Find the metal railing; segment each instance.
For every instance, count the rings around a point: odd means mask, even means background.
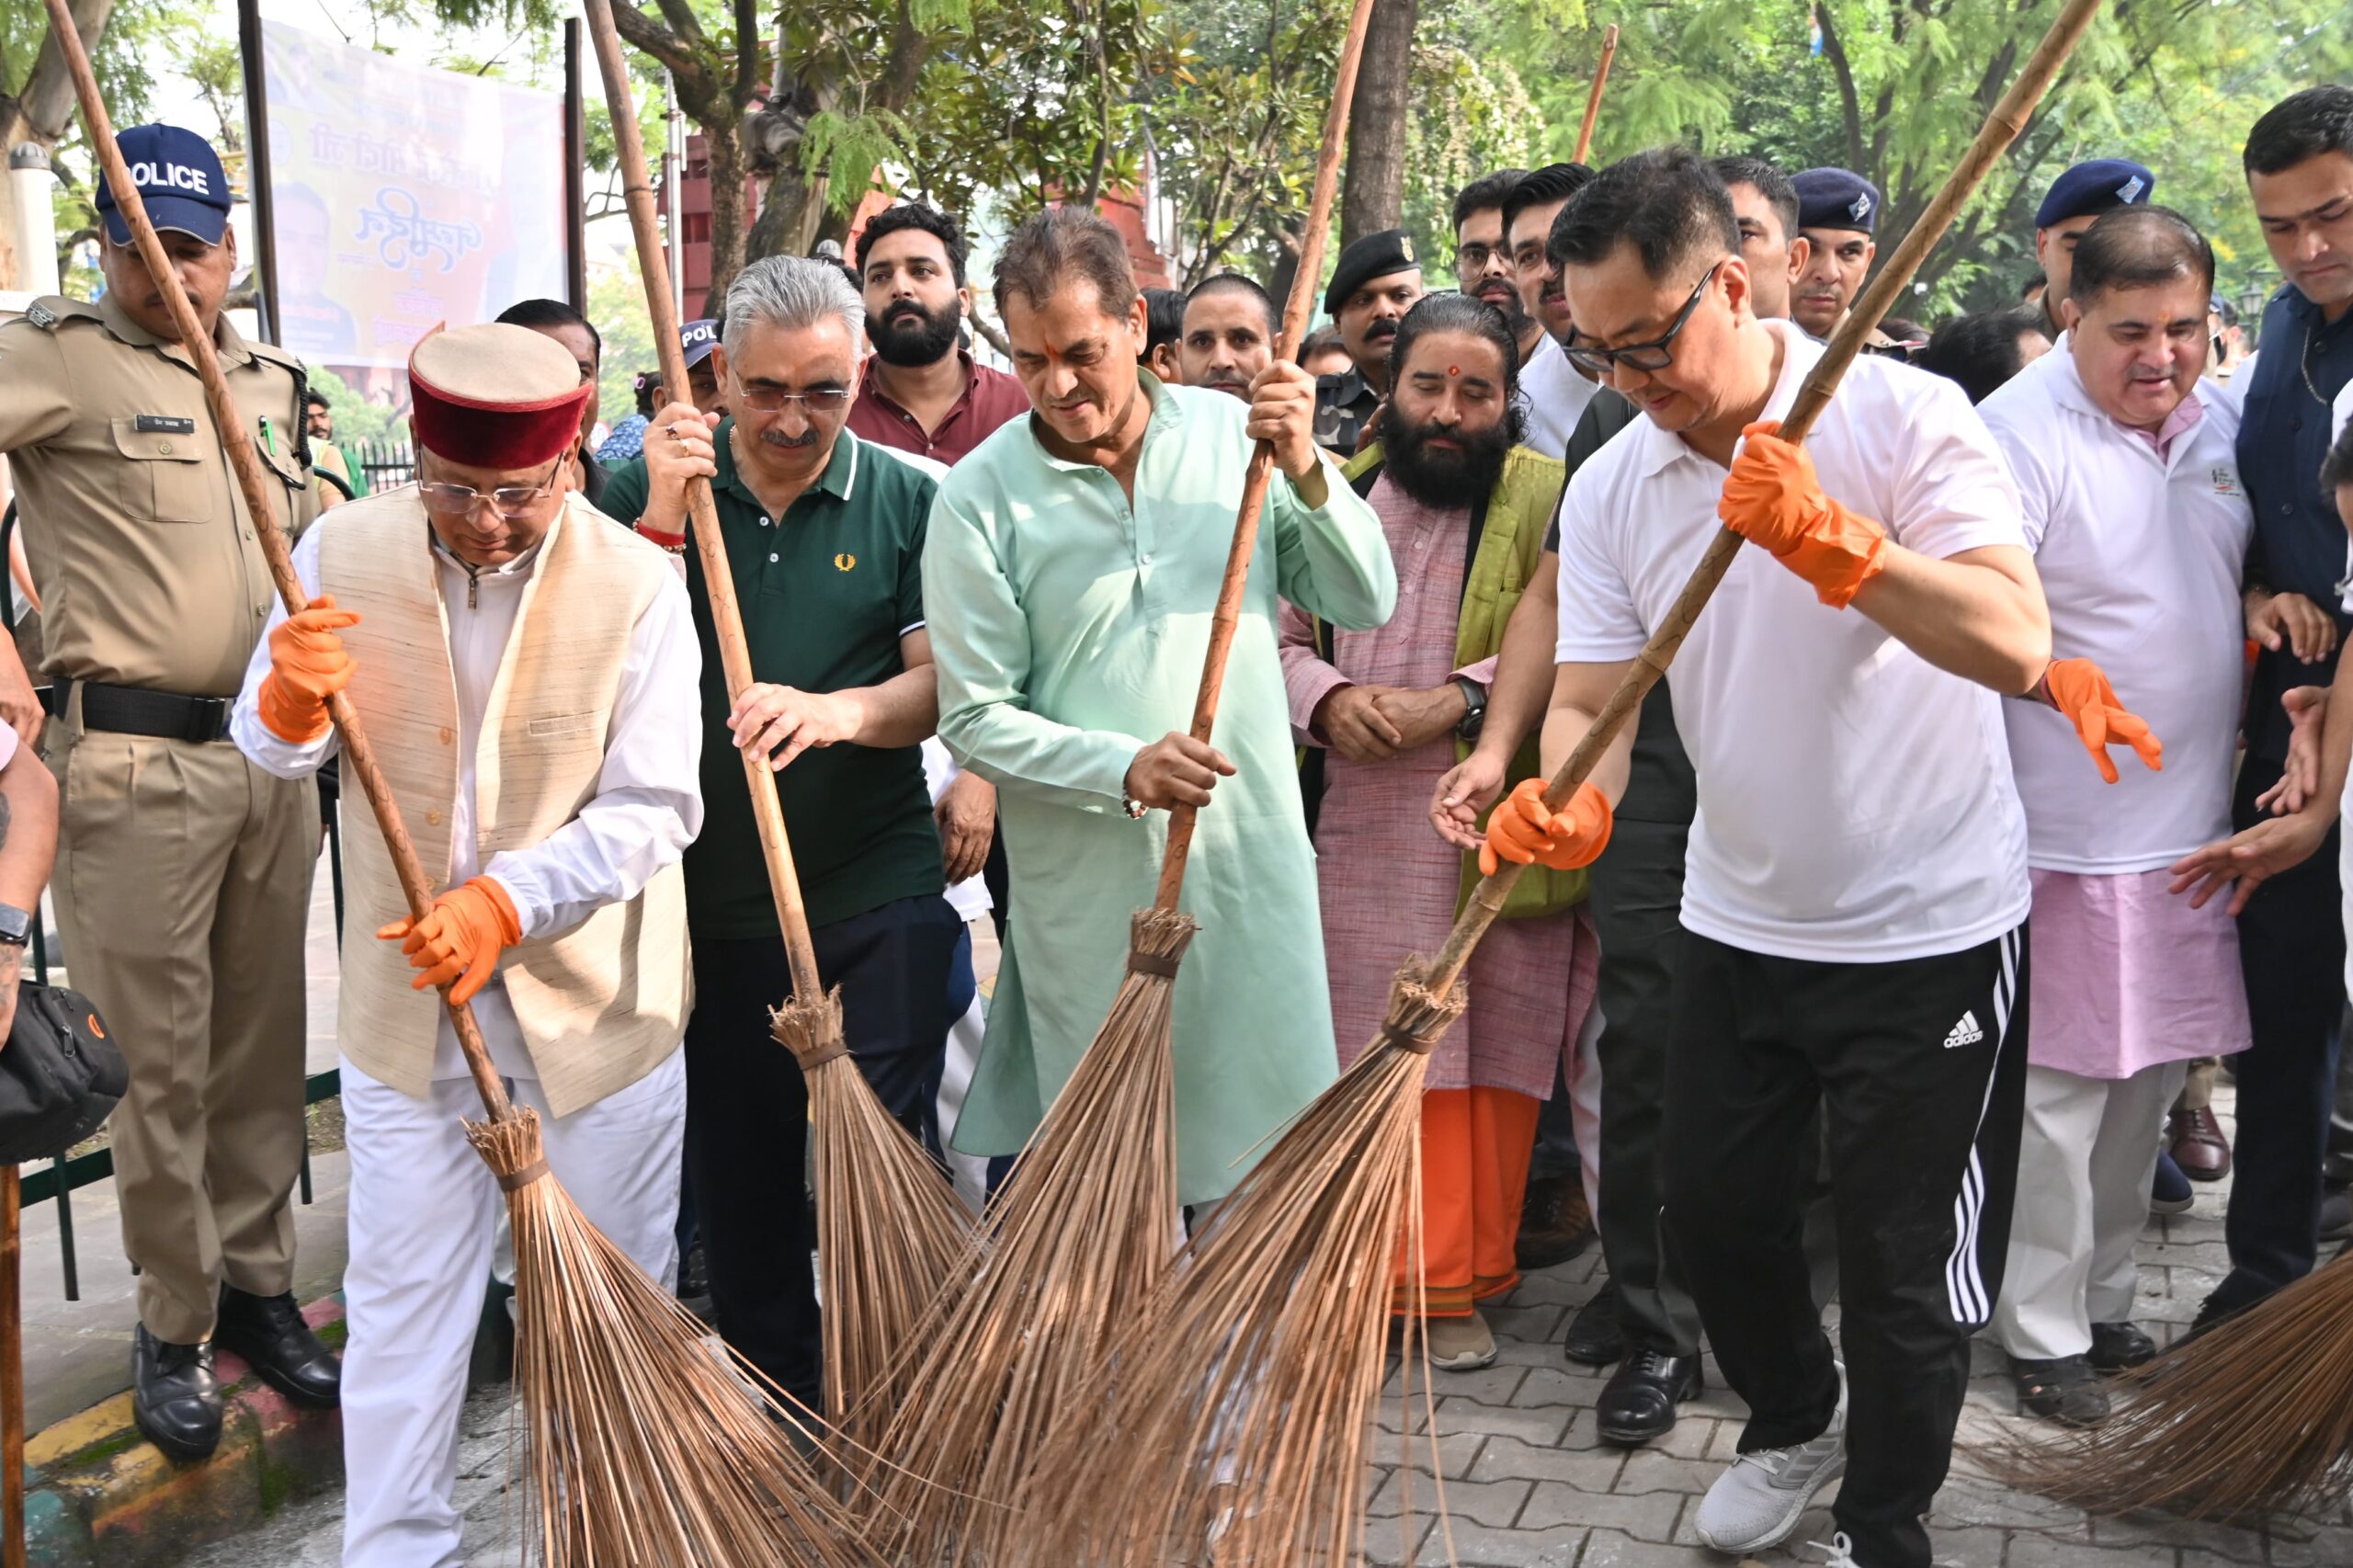
[[[380,439],[345,444],[347,451],[355,455],[365,480],[367,492],[371,494],[408,483],[415,477],[415,454],[408,442]]]

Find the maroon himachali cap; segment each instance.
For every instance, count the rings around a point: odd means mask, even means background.
[[[415,434],[421,447],[454,463],[483,469],[517,470],[543,466],[563,452],[579,434],[582,411],[589,391],[572,355],[546,335],[524,326],[492,324],[451,329],[437,325],[413,349],[409,369]]]

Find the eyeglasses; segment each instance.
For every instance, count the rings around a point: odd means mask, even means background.
[[[1663,370],[1673,363],[1672,345],[1685,328],[1722,266],[1721,260],[1703,276],[1664,335],[1653,342],[1615,349],[1565,347],[1564,353],[1574,364],[1598,376],[1608,376],[1620,366],[1646,371]]]
[[[767,386],[742,388],[733,400],[737,406],[763,413],[778,412],[789,405],[800,405],[812,415],[834,415],[841,413],[850,401],[851,393],[846,389],[822,389],[811,391],[796,391]]]
[[[546,480],[536,487],[501,486],[486,494],[471,486],[421,482],[419,488],[420,498],[428,511],[450,517],[471,517],[485,500],[499,517],[512,520],[527,516],[534,505],[551,494],[563,460],[560,457]]]
[[[1458,275],[1467,272],[1481,272],[1500,254],[1496,248],[1482,243],[1472,243],[1459,246],[1456,258]]]

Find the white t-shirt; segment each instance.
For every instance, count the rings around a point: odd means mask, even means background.
[[[935,735],[923,741],[921,750],[930,797],[935,806],[961,772],[942,742]],[[977,874],[947,887],[944,896],[966,924],[989,915],[994,903],[983,878]]]
[[[1557,341],[1548,334],[1540,335],[1539,344],[1519,373],[1519,385],[1529,407],[1525,444],[1556,460],[1563,458],[1568,440],[1599,390],[1598,384],[1584,377],[1570,362]]]
[[[2026,369],[1978,408],[2009,463],[2051,612],[2054,658],[2089,657],[2109,676],[2123,706],[2146,720],[2165,748],[2162,773],[2120,757],[2120,782],[2104,784],[2065,717],[2042,703],[2009,702],[2004,708],[2018,791],[2028,816],[2031,866],[2073,873],[2112,875],[2155,870],[2230,833],[2230,798],[2245,667],[2241,574],[2254,517],[2234,460],[2241,400],[2226,384],[2202,381],[2193,392],[2204,414],[2173,439],[2168,457],[2102,412],[2082,382],[2073,354],[2055,350]]]
[[[1811,586],[1761,551],[1744,548],[1680,650],[1671,679],[1673,714],[1697,772],[1699,808],[1689,843],[1681,922],[1695,933],[1755,953],[1827,961],[1890,961],[1963,951],[2016,927],[2028,914],[2026,838],[1995,693],[1931,666],[1862,613],[1822,606]],[[1956,384],[1881,358],[1863,356],[1851,366],[1807,445],[1826,493],[1883,525],[1903,547],[1938,559],[1992,545],[2025,546],[2016,493],[1990,435]],[[1716,510],[1727,471],[1645,419],[1603,449],[1573,477],[1563,506],[1559,661],[1611,664],[1631,658],[1665,618],[1719,527]],[[1763,417],[1782,418],[1823,347],[1787,323],[1765,322],[1784,349],[1781,373]]]

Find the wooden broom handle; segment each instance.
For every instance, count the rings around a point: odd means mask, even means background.
[[[1619,42],[1619,27],[1612,23],[1606,28],[1596,74],[1592,84],[1571,162],[1583,164],[1588,155],[1604,90]]]
[[[181,340],[200,377],[219,438],[244,495],[273,579],[290,615],[301,611],[309,600],[291,562],[290,547],[270,501],[270,489],[220,365],[214,345],[197,316],[169,257],[165,255],[122,157],[84,47],[64,0],[45,0],[51,28],[67,62],[92,145],[144,264],[161,290]],[[355,709],[347,696],[337,691],[327,705],[340,737],[344,766],[357,779],[374,812],[413,917],[423,919],[435,895]],[[443,994],[471,1075],[492,1120],[508,1119],[514,1110],[469,1006],[449,1001],[446,985]]]
[[[1275,358],[1295,362],[1313,311],[1356,82],[1374,0],[1356,0],[1338,61],[1321,143],[1300,257],[1287,301]],[[1213,614],[1210,642],[1188,733],[1205,744],[1211,735],[1263,508],[1273,472],[1272,444],[1259,440],[1249,460],[1233,536]],[[1154,908],[1166,913],[1176,909],[1199,808],[1180,804],[1172,809]]]
[[[665,285],[668,270],[656,224],[654,196],[625,63],[608,0],[585,0],[585,18],[601,73],[665,388],[676,390],[688,385],[676,309]],[[824,994],[775,776],[766,756],[746,748],[740,752],[771,892],[782,931],[796,996],[810,1001]],[[755,682],[740,607],[710,481],[698,475],[687,483],[689,529],[699,558],[731,703]]]
[[[1802,442],[1873,329],[1911,281],[1920,265],[2020,131],[2097,15],[2102,0],[2070,0],[1944,184],[1834,335],[1780,426],[1783,438]],[[1672,608],[1544,792],[1545,802],[1555,812],[1565,806],[1668,665],[1743,544],[1743,536],[1726,528],[1718,532]],[[1477,885],[1433,965],[1429,983],[1439,996],[1450,987],[1486,928],[1496,917],[1523,867],[1507,862]]]

